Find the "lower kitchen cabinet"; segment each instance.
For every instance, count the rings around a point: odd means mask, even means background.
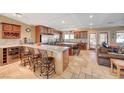
[[[19,60],[19,47],[13,47],[11,48],[0,48],[0,55],[1,53],[0,58],[0,65],[10,64],[9,63],[20,61]]]
[[[83,50],[87,50],[87,43],[81,43],[80,49]]]

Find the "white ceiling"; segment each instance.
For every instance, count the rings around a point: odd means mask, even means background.
[[[42,25],[47,26],[60,30],[65,31],[77,29],[83,28],[87,28],[94,27],[92,28],[101,27],[118,26],[123,26],[124,24],[124,13],[23,13],[23,16],[21,17],[17,17],[13,16],[13,13],[2,13],[0,14],[11,18],[22,22],[27,24],[34,25]],[[90,20],[89,15],[93,15],[93,18],[91,19]],[[93,25],[91,27],[90,24],[92,21]],[[62,23],[63,19],[65,22],[66,23]]]

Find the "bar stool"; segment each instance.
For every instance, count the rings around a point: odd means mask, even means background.
[[[32,48],[28,47],[29,53],[30,53],[29,58],[31,66],[33,66],[33,71],[34,73],[36,69],[36,65],[38,65],[39,59],[40,58],[38,53],[35,53],[35,52],[34,48]]]
[[[42,75],[47,77],[48,80],[49,78],[49,76],[53,75],[55,72],[55,65],[54,58],[52,57],[48,57],[47,51],[46,50],[42,50],[38,49],[40,55],[40,59],[42,62],[42,64],[40,68],[40,77]]]
[[[30,64],[29,55],[30,55],[29,51],[26,51],[26,48],[22,46],[20,48],[20,58],[22,65],[23,63],[25,67],[26,63]]]
[[[78,47],[76,55],[78,56],[80,54],[81,44],[80,42],[78,45]]]

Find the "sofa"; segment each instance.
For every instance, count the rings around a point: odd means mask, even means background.
[[[110,68],[111,64],[110,59],[113,58],[117,59],[121,59],[124,60],[124,54],[115,53],[112,48],[108,48],[100,47],[97,49],[97,63],[100,65],[109,66]],[[117,48],[116,47],[116,49],[117,49]]]

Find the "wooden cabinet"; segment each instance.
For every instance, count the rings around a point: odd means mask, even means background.
[[[77,31],[79,32],[74,32],[74,36],[76,39],[81,38],[87,38],[87,31]]]
[[[87,38],[87,31],[84,31],[80,32],[81,36],[80,34],[81,38]]]
[[[73,49],[71,48],[69,48],[69,56],[73,56]]]
[[[50,34],[54,34],[53,31],[53,29],[52,28],[48,28],[48,32],[46,33]]]
[[[80,49],[83,50],[87,50],[87,43],[81,43]]]
[[[54,29],[51,28],[50,31],[51,34],[54,34]]]
[[[77,32],[74,32],[74,37],[77,38]]]
[[[13,47],[9,48],[0,48],[0,55],[1,53],[0,58],[0,65],[4,65],[8,64],[19,61],[20,54],[18,53],[20,53],[19,48],[20,47]]]
[[[1,53],[0,58],[0,65],[8,64],[7,63],[8,59],[8,55],[7,57],[8,53],[7,48],[0,48],[0,55]]]
[[[80,38],[81,36],[80,32],[74,32],[74,35],[76,39]]]
[[[69,55],[68,51],[69,50],[63,52],[63,71],[65,71],[69,64]]]
[[[41,41],[42,38],[43,33],[45,35],[53,35],[54,33],[54,29],[52,28],[39,25],[35,27],[36,34],[35,38],[36,36],[36,43],[40,43],[42,40]]]
[[[43,26],[41,26],[41,32],[42,34],[53,35],[54,33],[54,29],[52,28],[47,27]]]
[[[35,29],[36,34],[34,35],[36,35],[35,38],[36,41],[35,42],[39,44],[40,43],[41,35],[40,36],[41,32],[41,27],[40,26],[36,26]]]
[[[2,24],[2,30],[5,31],[12,31],[12,27],[13,28],[11,24],[3,23]]]
[[[13,31],[15,32],[19,32],[21,30],[21,26],[17,25],[13,25]]]
[[[47,28],[47,33],[51,33],[51,29]]]
[[[20,25],[10,24],[6,23],[2,23],[2,38],[5,39],[19,39],[21,34],[21,26]]]

